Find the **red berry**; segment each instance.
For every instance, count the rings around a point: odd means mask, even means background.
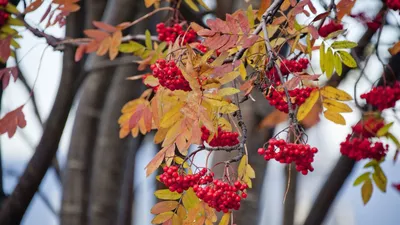
[[[367,103],[377,108],[381,111],[385,109],[394,107],[396,103],[400,98],[400,82],[396,82],[394,85],[390,86],[383,87],[383,86],[376,87],[367,93],[363,94],[359,97],[366,100]]]
[[[168,62],[163,59],[158,59],[155,64],[151,65],[152,72],[154,77],[158,78],[160,85],[173,91],[176,90],[191,91],[191,89],[188,82],[183,76],[180,70],[176,65],[174,61],[168,61]]]
[[[239,136],[237,132],[231,132],[223,131],[219,126],[218,128],[218,133],[214,135],[214,136],[208,144],[213,147],[233,146],[239,144],[238,136]],[[210,135],[210,131],[204,126],[201,127],[202,134],[201,139],[206,142],[208,141]]]
[[[344,29],[343,28],[343,24],[334,22],[335,21],[330,21],[329,23],[321,27],[318,31],[319,35],[323,37],[326,37],[330,34],[336,31]]]
[[[184,30],[180,24],[175,24],[172,26],[167,26],[163,23],[160,23],[156,25],[156,30],[158,34],[158,37],[160,41],[165,41],[170,43],[174,43],[179,36],[180,40],[179,41],[183,43],[181,44],[191,43],[196,41],[196,33],[193,29],[189,29],[188,31]]]

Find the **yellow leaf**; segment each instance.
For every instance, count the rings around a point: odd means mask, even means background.
[[[235,112],[239,109],[235,104],[231,103],[228,105],[224,105],[226,106],[221,107],[219,112],[225,114],[229,114]]]
[[[210,8],[202,1],[204,0],[197,0],[197,1],[199,4],[200,5],[206,9],[206,10],[210,10]]]
[[[163,201],[158,203],[152,207],[151,212],[153,214],[158,214],[166,212],[171,211],[177,208],[179,204],[177,201]]]
[[[178,135],[179,135],[181,130],[182,120],[178,120],[180,121],[174,121],[176,122],[168,131],[165,137],[164,141],[162,145],[162,147],[168,146],[174,143]]]
[[[325,86],[325,87],[321,89],[321,94],[324,98],[328,98],[337,100],[342,101],[348,101],[353,99],[349,94],[344,91],[338,89],[331,86]]]
[[[250,164],[247,164],[246,171],[246,176],[248,176],[248,177],[253,179],[254,177],[255,179],[255,172],[253,168],[252,168]]]
[[[183,168],[188,168],[189,166],[187,162],[184,162],[184,159],[180,158],[182,157],[175,156],[174,159],[175,163],[179,164],[180,166],[183,162]]]
[[[357,47],[358,44],[354,42],[346,40],[342,41],[336,41],[333,43],[332,43],[331,47],[334,49],[348,49],[352,48]]]
[[[152,6],[157,0],[145,0],[145,4],[146,8],[148,8]]]
[[[187,5],[193,10],[197,12],[199,11],[199,9],[195,3],[191,0],[184,0]]]
[[[211,64],[211,66],[216,67],[221,66],[226,58],[230,55],[229,54],[228,52],[222,52]]]
[[[207,52],[201,57],[201,64],[203,64],[207,63],[208,59],[213,55],[214,51],[215,50],[211,50]]]
[[[297,115],[297,119],[300,121],[304,119],[312,109],[315,103],[318,101],[319,97],[319,90],[313,90],[310,95],[303,104],[299,107]]]
[[[353,110],[346,104],[339,102],[335,100],[329,99],[324,99],[323,102],[323,106],[329,110],[333,112],[343,113],[344,112],[352,112]]]
[[[161,189],[163,190],[158,190],[154,192],[154,194],[158,199],[167,200],[175,200],[180,199],[182,195],[176,192],[172,192],[168,189]]]
[[[177,104],[166,113],[162,118],[160,123],[160,127],[165,128],[167,128],[173,125],[182,115],[182,114],[180,111],[184,104],[183,102]]]
[[[201,221],[201,218],[204,218],[204,209],[203,204],[200,204],[200,201],[199,203],[189,210],[188,209],[188,214],[183,224],[186,225],[200,224],[197,222]]]
[[[340,58],[338,54],[336,52],[334,55],[334,64],[336,71],[336,72],[340,77],[342,73],[342,63]]]
[[[167,133],[169,129],[161,128],[156,132],[154,139],[154,143],[157,144],[161,143],[164,140]]]
[[[172,218],[172,225],[181,225],[182,224],[182,220],[179,216],[175,214]]]
[[[238,71],[233,71],[229,73],[228,73],[223,76],[219,78],[216,79],[222,84],[225,84],[232,81],[237,78],[240,74],[240,72]]]
[[[230,217],[231,217],[231,213],[229,212],[230,213],[225,213],[222,217],[220,222],[219,225],[229,225]]]
[[[239,72],[242,79],[243,80],[245,80],[247,76],[247,72],[245,67],[243,63],[242,62],[239,66]]]
[[[246,11],[246,15],[248,19],[249,23],[249,26],[252,27],[254,26],[254,19],[255,21],[254,15],[255,17],[253,9],[251,4],[250,4],[247,9]]]
[[[165,147],[165,161],[167,166],[171,166],[173,160],[175,155],[175,144],[171,144],[170,146]]]
[[[257,14],[257,18],[261,21],[262,18],[261,18],[263,14],[268,8],[271,4],[271,0],[261,0],[260,8],[259,9]]]
[[[390,54],[394,56],[395,55],[400,52],[400,41],[395,44],[394,45],[394,46],[389,49]]]
[[[183,220],[186,218],[187,214],[187,212],[185,208],[181,205],[178,206],[177,214],[180,219]]]
[[[349,67],[351,68],[355,68],[357,67],[357,63],[350,53],[349,53],[345,51],[337,51],[337,52],[340,56],[343,63]]]
[[[232,127],[229,121],[227,120],[223,117],[219,117],[218,120],[218,126],[221,127],[222,130],[225,131],[231,132],[232,131]]]
[[[184,207],[188,210],[189,210],[198,204],[199,204],[200,201],[193,190],[193,188],[189,188],[185,193],[183,196],[182,200]]]
[[[323,112],[325,113],[324,114],[325,118],[326,118],[331,121],[337,124],[344,125],[346,125],[346,122],[343,116],[339,113],[328,110],[327,110]]]
[[[163,223],[168,220],[171,219],[174,214],[171,210],[170,212],[165,212],[158,215],[154,217],[152,221],[150,222],[153,224],[159,224]]]
[[[322,73],[325,72],[325,45],[323,41],[320,46],[320,66]]]
[[[244,155],[241,160],[238,167],[238,177],[241,178],[244,176],[247,170],[246,165],[247,167],[247,155]]]
[[[235,88],[230,87],[221,89],[218,91],[218,95],[222,96],[226,96],[235,94],[240,92],[240,90]]]
[[[326,75],[328,79],[332,76],[334,69],[334,58],[333,53],[331,48],[328,48],[328,49],[324,58],[324,66],[326,71]]]
[[[366,180],[362,186],[361,191],[362,198],[364,205],[368,203],[372,195],[373,191],[373,186],[371,180],[369,179],[370,180]]]

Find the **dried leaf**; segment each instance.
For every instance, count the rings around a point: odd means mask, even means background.
[[[160,150],[156,155],[148,164],[145,168],[146,168],[146,175],[147,177],[153,173],[153,172],[157,170],[157,169],[161,164],[165,156],[166,147],[165,149]],[[176,199],[172,199],[170,200],[174,200]],[[156,196],[158,197],[157,194]],[[162,199],[161,197],[160,199]]]
[[[342,0],[336,5],[337,13],[337,17],[339,21],[346,15],[350,15],[352,9],[355,4],[356,0]]]
[[[20,128],[24,128],[26,126],[26,122],[24,112],[23,114],[22,109],[24,105],[23,105],[8,113],[1,119],[0,120],[0,135],[7,133],[9,138],[13,137],[18,127]]]
[[[312,109],[316,102],[318,101],[320,94],[319,90],[313,90],[310,95],[303,104],[299,107],[297,115],[297,119],[300,121],[304,119]]]
[[[0,70],[0,79],[2,82],[2,89],[4,90],[9,84],[9,83],[11,76],[14,78],[14,82],[16,82],[18,77],[18,71],[17,67],[8,67],[10,68],[5,68]]]
[[[166,212],[171,211],[177,208],[179,204],[177,201],[161,201],[163,202],[158,202],[157,204],[153,206],[150,212],[153,214],[158,214]]]
[[[98,21],[93,21],[93,25],[99,29],[101,29],[108,32],[112,33],[117,31],[117,28],[108,24]]]
[[[150,222],[153,224],[159,224],[163,223],[168,220],[171,219],[174,214],[171,210],[170,212],[165,212],[158,215],[154,217],[152,221]]]
[[[331,121],[337,124],[344,125],[346,125],[346,122],[343,116],[339,113],[328,110],[327,109],[324,113],[325,118],[326,118]]]

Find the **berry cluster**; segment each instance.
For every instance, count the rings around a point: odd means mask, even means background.
[[[376,133],[384,126],[384,120],[380,118],[373,117],[371,116],[357,123],[356,125],[352,126],[353,134],[349,134],[346,138],[346,140],[340,144],[340,150],[342,154],[348,156],[348,157],[357,161],[368,158],[379,160],[386,155],[388,149],[388,145],[384,146],[382,142],[376,141],[374,142],[371,138],[376,137]]]
[[[384,87],[380,86],[379,87],[375,87],[370,91],[367,93],[362,94],[360,97],[363,99],[365,99],[367,103],[377,108],[381,111],[385,109],[394,107],[396,103],[396,101],[400,99],[400,82],[396,82],[393,86],[388,86]]]
[[[170,43],[174,43],[178,37],[180,37],[183,44],[195,42],[196,40],[196,32],[190,28],[186,33],[183,29],[181,25],[177,23],[172,26],[167,26],[163,23],[158,23],[156,26],[156,30],[158,34],[158,39],[161,41],[165,41]]]
[[[176,65],[174,61],[168,61],[168,62],[163,59],[158,59],[156,63],[150,66],[154,76],[159,80],[160,85],[169,89],[173,91],[176,90],[191,91],[188,81],[186,81],[182,74],[180,70]]]
[[[290,74],[291,73],[301,72],[308,67],[309,61],[309,60],[305,58],[302,58],[297,61],[295,60],[282,60],[280,67],[281,72],[283,76],[286,76]],[[271,80],[278,81],[280,80],[279,75],[276,70],[274,66],[266,75]]]
[[[174,165],[169,167],[165,166],[163,169],[164,173],[160,175],[160,181],[166,185],[171,192],[176,192],[180,193],[192,187],[197,196],[211,207],[216,209],[218,212],[222,211],[226,213],[232,209],[238,210],[240,207],[240,202],[242,198],[246,198],[248,194],[244,191],[248,188],[247,184],[236,181],[233,185],[228,182],[225,182],[220,180],[214,179],[214,175],[212,172],[207,174],[207,169],[204,168],[195,174],[184,174],[184,172],[179,170],[178,166]]]
[[[395,11],[400,9],[400,0],[386,0],[386,3],[387,7],[393,10],[395,10]]]
[[[372,141],[367,138],[352,137],[352,135],[348,135],[345,141],[340,144],[340,150],[342,154],[347,156],[348,157],[357,161],[368,158],[372,159],[381,160],[386,154],[388,150],[388,145],[384,146],[382,142],[377,142],[373,143]]]
[[[360,13],[356,14],[350,15],[352,17],[367,25],[368,28],[374,31],[378,30],[381,27],[382,23],[382,14],[380,13],[373,19],[368,18],[364,13]]]
[[[314,160],[314,156],[318,151],[318,149],[309,145],[301,144],[288,143],[284,140],[270,139],[268,147],[266,149],[262,148],[258,148],[258,154],[264,156],[264,159],[268,161],[269,160],[274,159],[279,162],[289,164],[294,162],[296,166],[296,170],[300,172],[304,175],[308,174],[308,171],[312,172],[314,169],[311,164]]]
[[[0,27],[4,25],[7,21],[10,16],[11,15],[7,12],[3,10],[0,10]],[[0,6],[5,7],[8,3],[10,1],[6,0],[0,0]]]
[[[221,127],[218,127],[218,131],[212,139],[208,144],[213,147],[233,146],[239,144],[238,136],[239,136],[237,132],[232,132],[222,131]],[[207,142],[210,136],[210,131],[204,126],[202,126],[201,129],[202,133],[201,140]]]
[[[199,198],[205,202],[211,207],[215,209],[219,212],[222,211],[225,213],[232,209],[237,210],[240,208],[240,203],[241,199],[247,197],[247,192],[243,192],[248,188],[247,184],[242,183],[237,180],[233,185],[227,182],[219,180],[214,180],[210,185],[203,187],[196,185],[193,188]]]
[[[177,166],[165,166],[163,169],[164,173],[160,175],[160,181],[166,185],[169,189],[172,192],[177,191],[175,192],[181,193],[185,190],[188,190],[189,188],[199,184],[205,184],[213,181],[213,177],[212,174],[210,174],[206,175],[207,171],[207,169],[202,169],[199,173],[193,174],[194,175],[190,174],[187,175],[182,172],[181,174],[179,171],[179,167]]]
[[[288,114],[289,108],[286,98],[287,100],[284,90],[279,90],[279,91],[274,88],[270,88],[270,90],[266,97],[270,104],[279,110]],[[297,88],[288,91],[291,98],[293,110],[297,106],[299,106],[303,104],[310,95],[310,93],[316,88],[308,87],[305,87],[301,88]]]
[[[318,31],[319,35],[323,37],[326,37],[330,34],[336,31],[344,29],[343,28],[343,24],[334,22],[335,21],[330,21],[329,23],[321,27]]]
[[[362,120],[352,127],[353,133],[364,138],[368,138],[375,137],[377,132],[383,127],[384,127],[384,123],[383,119],[381,119],[373,117],[369,117],[368,119]]]

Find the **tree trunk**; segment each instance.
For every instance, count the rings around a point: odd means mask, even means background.
[[[81,63],[74,63],[74,48],[66,46],[63,58],[63,67],[60,85],[55,101],[49,117],[46,123],[42,137],[33,156],[29,162],[25,170],[12,194],[3,204],[0,213],[0,224],[9,225],[19,224],[21,221],[25,212],[52,162],[56,154],[61,136],[71,108],[76,92],[75,87],[79,85],[76,82],[78,76],[81,69]],[[83,27],[80,22],[84,17],[83,9],[82,11],[75,13],[68,17],[67,22],[66,35],[73,37],[78,37],[83,35],[82,31]]]

